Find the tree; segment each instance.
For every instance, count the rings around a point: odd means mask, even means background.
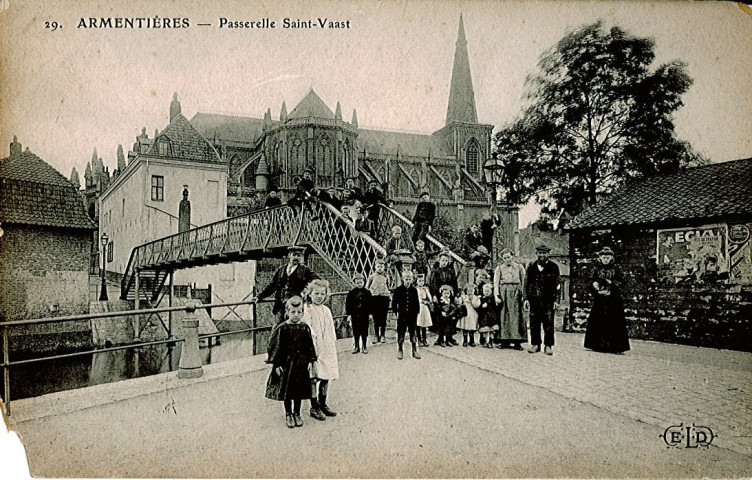
[[[681,97],[693,83],[683,62],[675,61],[650,69],[655,57],[653,39],[633,37],[616,26],[605,32],[600,21],[570,32],[540,58],[537,73],[527,78],[525,100],[527,104],[521,117],[502,128],[495,136],[497,150],[506,166],[507,201],[521,204],[534,196],[546,212],[566,211],[577,214],[631,179],[675,170],[689,164],[707,162],[693,151],[689,144],[678,139],[674,130],[673,113],[683,105]]]

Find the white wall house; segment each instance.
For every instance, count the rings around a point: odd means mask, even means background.
[[[184,186],[187,186],[191,203],[191,228],[225,219],[227,210],[227,166],[218,153],[195,129],[180,112],[175,99],[171,108],[171,123],[160,132],[149,146],[136,154],[125,170],[115,178],[100,198],[100,234],[107,233],[111,243],[106,255],[108,270],[120,273],[125,272],[133,248],[140,245],[178,232],[179,205],[183,197]],[[253,262],[197,268],[175,271],[175,284],[194,284],[201,289],[211,283],[216,298],[225,301],[239,300],[251,290],[255,268]]]

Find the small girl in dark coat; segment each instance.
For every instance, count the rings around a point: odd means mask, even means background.
[[[273,365],[266,387],[265,397],[273,400],[284,401],[286,416],[286,425],[290,428],[303,426],[303,421],[300,413],[301,399],[311,399],[310,376],[309,370],[311,363],[316,360],[316,354],[311,333],[310,327],[301,321],[303,313],[303,302],[301,297],[295,296],[287,300],[285,307],[287,319],[273,330],[269,343],[267,362]]]
[[[478,325],[480,334],[482,338],[481,344],[489,348],[493,348],[493,343],[491,339],[494,332],[499,330],[499,309],[500,299],[494,295],[493,288],[493,284],[489,283],[484,283],[481,288],[482,294],[480,301],[480,305],[476,310],[478,314]]]
[[[451,347],[454,345],[450,342],[451,336],[454,332],[457,321],[461,318],[465,316],[466,312],[464,305],[457,305],[453,293],[452,287],[448,285],[443,285],[439,288],[440,296],[437,302],[435,316],[438,321],[437,331],[438,335],[437,345]]]
[[[364,275],[357,273],[353,277],[353,282],[355,286],[348,294],[346,298],[345,308],[345,312],[348,316],[348,320],[351,324],[353,331],[354,342],[353,355],[361,352],[367,355],[367,338],[369,323],[369,314],[371,306],[372,295],[370,291],[364,287],[365,283]],[[359,344],[362,343],[362,351]]]

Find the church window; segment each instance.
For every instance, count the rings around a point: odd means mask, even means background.
[[[110,241],[107,245],[107,262],[109,263],[113,261],[114,253],[114,241]]]
[[[290,163],[288,171],[288,175],[301,175],[305,166],[305,161],[303,147],[301,140],[299,138],[295,138],[291,143],[290,152]]]
[[[162,176],[153,175],[151,178],[151,201],[164,201],[164,177]]]
[[[331,145],[328,136],[322,135],[319,140],[318,145],[316,159],[317,181],[316,183],[322,185],[333,185],[333,170],[331,150]]]
[[[349,170],[349,160],[350,156],[349,155],[350,145],[348,140],[346,140],[343,145],[341,173],[343,174],[344,178],[350,177]]]
[[[479,172],[479,147],[477,141],[473,138],[469,143],[466,150],[465,159],[465,166],[469,173],[475,174]]]

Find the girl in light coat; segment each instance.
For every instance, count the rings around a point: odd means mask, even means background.
[[[318,420],[325,420],[327,416],[336,416],[335,412],[331,410],[327,404],[328,387],[329,381],[339,378],[338,363],[336,347],[336,330],[332,314],[329,308],[324,304],[329,295],[329,284],[327,280],[317,279],[309,283],[304,293],[308,302],[304,311],[303,321],[310,326],[318,360],[313,365],[311,376],[312,388],[310,416]]]

